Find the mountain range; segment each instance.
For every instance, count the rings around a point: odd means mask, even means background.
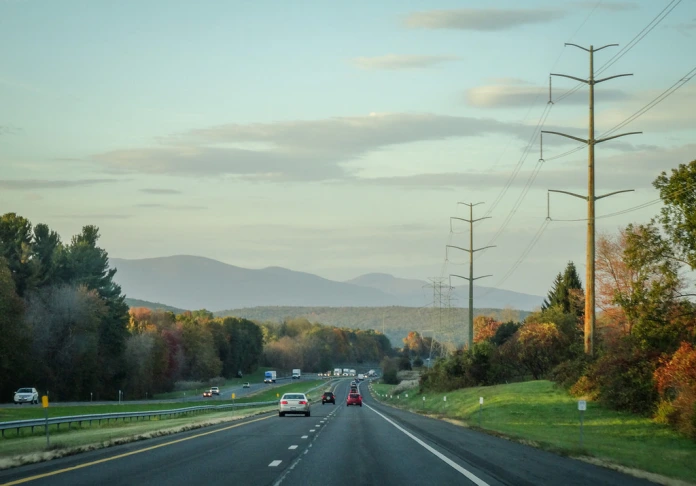
[[[343,282],[326,279],[313,274],[276,267],[249,269],[198,256],[177,255],[173,256],[142,259],[130,259],[110,258],[110,266],[117,269],[114,281],[119,284],[127,297],[162,303],[182,309],[207,309],[212,311],[263,306],[379,307],[388,306],[422,307],[433,303],[432,283],[415,279],[404,279],[381,273],[371,273]],[[474,290],[474,304],[476,308],[512,308],[522,310],[533,310],[541,305],[544,297],[498,289],[476,286]],[[452,290],[453,305],[465,308],[468,304],[468,287],[464,285]]]

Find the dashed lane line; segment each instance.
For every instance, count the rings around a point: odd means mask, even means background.
[[[283,460],[274,460],[267,466],[271,467],[275,467],[279,466],[282,461]]]
[[[298,447],[298,445],[292,445],[287,449],[292,450],[297,449]]]
[[[308,435],[304,435],[300,438],[305,439],[309,438],[308,437]]]

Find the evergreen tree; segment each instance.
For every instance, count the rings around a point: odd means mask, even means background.
[[[558,306],[566,313],[574,314],[579,316],[583,313],[582,296],[583,294],[581,281],[574,263],[569,261],[563,274],[559,273],[556,277],[549,292],[547,297],[542,304],[542,312],[554,306]]]

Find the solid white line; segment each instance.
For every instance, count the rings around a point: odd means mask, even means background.
[[[307,439],[308,437],[308,435],[305,435],[300,438],[304,439]]]
[[[464,468],[418,438],[400,426],[396,423],[368,405],[364,404],[366,406],[385,420],[430,452],[466,477],[478,486],[489,486],[488,484]]]
[[[291,445],[289,448],[289,450],[293,450],[298,448],[298,445]]]
[[[273,460],[269,465],[269,467],[276,467],[283,461],[281,460]]]

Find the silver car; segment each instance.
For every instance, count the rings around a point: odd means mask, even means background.
[[[15,404],[24,404],[22,403],[39,404],[39,396],[37,390],[34,388],[21,388],[16,392],[15,392],[13,400]]]
[[[303,414],[308,417],[310,416],[310,405],[308,397],[302,393],[286,393],[281,398],[279,404],[279,416],[283,417],[286,413]]]

